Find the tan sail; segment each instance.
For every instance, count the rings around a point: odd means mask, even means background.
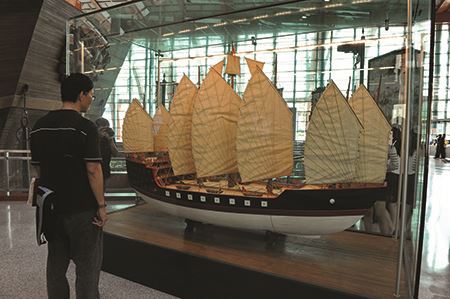
[[[154,145],[152,129],[153,124],[153,120],[143,108],[137,99],[134,99],[130,104],[125,116],[123,124],[123,129],[122,134],[123,138],[124,152],[129,153],[135,153],[150,152],[154,151]]]
[[[214,69],[211,69],[202,84],[194,101],[194,105],[192,123],[192,147],[196,170],[198,177],[212,176],[233,173],[237,172],[236,149],[236,140],[237,122],[241,103],[241,99],[225,81]]]
[[[363,128],[357,117],[335,84],[332,81],[325,90],[316,105],[311,117],[307,132],[304,153],[304,160],[306,183],[310,184],[331,183],[339,183],[352,182],[356,174],[356,167],[359,156],[359,141]]]
[[[238,123],[237,142],[236,141],[238,168],[243,182],[253,181],[289,175],[292,173],[293,163],[293,135],[292,114],[284,100],[270,81],[258,66],[253,65],[253,75],[250,80],[244,93],[244,104],[240,110],[240,115]]]
[[[247,65],[250,71],[250,73],[253,77],[254,74],[258,69],[263,70],[264,62],[262,62],[247,58],[245,58]]]
[[[164,105],[160,105],[154,115],[153,120],[154,147],[154,150],[158,152],[168,151],[167,138],[169,130],[170,115]]]
[[[221,61],[211,67],[214,69],[221,75],[222,75],[224,64],[224,60]]]
[[[227,62],[226,66],[225,73],[231,75],[240,75],[240,58],[241,57],[230,54],[228,54],[227,57]]]
[[[387,168],[388,146],[389,138],[391,127],[389,123],[375,101],[363,84],[357,89],[349,100],[349,104],[364,127],[364,131],[361,137],[359,147],[360,156],[358,162],[356,170],[356,176],[353,182],[370,183],[384,183]]]
[[[175,175],[191,174],[196,172],[192,152],[192,140],[191,136],[193,103],[197,93],[197,89],[195,85],[187,76],[183,76],[176,90],[171,107],[168,138],[168,146],[169,154],[173,170]]]

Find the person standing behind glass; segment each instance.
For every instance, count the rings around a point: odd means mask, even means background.
[[[397,213],[397,195],[399,183],[400,164],[401,142],[401,132],[399,128],[393,126],[392,131],[392,141],[389,147],[388,156],[388,166],[386,178],[388,185],[388,194],[387,207],[390,214],[394,229],[396,225]]]
[[[439,149],[439,154],[441,154],[437,157],[443,159],[447,158],[446,157],[445,142],[445,135],[444,133],[438,142],[437,146]]]
[[[441,158],[444,159],[446,158],[445,145],[445,134],[443,135],[439,134],[437,138],[436,145],[435,159]]]
[[[99,146],[100,152],[102,159],[102,166],[103,174],[105,181],[105,186],[111,175],[111,169],[110,167],[111,157],[115,157],[119,154],[114,136],[116,135],[111,127],[108,120],[102,117],[96,120],[95,122],[97,126],[99,137]]]
[[[399,192],[403,191],[399,188],[399,183],[401,143],[401,133],[400,129],[393,127],[393,141],[389,151],[389,163],[387,176],[388,188],[390,199],[388,202],[388,209],[395,228],[396,226],[398,204],[397,206],[398,191]],[[411,225],[411,216],[414,205],[414,193],[417,158],[417,148],[416,150],[417,133],[411,131],[410,138],[410,143],[407,150],[408,158],[408,169],[404,171],[408,176],[407,190],[406,211],[406,232],[407,238],[410,238],[411,233],[410,229]]]

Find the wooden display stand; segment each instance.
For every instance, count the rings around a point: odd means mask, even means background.
[[[210,225],[195,226],[194,231],[186,233],[184,220],[159,213],[146,203],[132,208],[112,214],[105,229],[103,270],[116,275],[182,298],[372,298],[393,298],[397,260],[397,241],[390,238],[347,231],[318,238],[307,238],[296,236],[288,236],[279,240],[275,245],[268,247],[264,233],[234,230]],[[403,282],[402,297],[406,297],[406,288]]]

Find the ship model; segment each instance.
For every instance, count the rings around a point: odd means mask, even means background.
[[[377,200],[383,199],[386,195],[385,178],[390,125],[365,87],[361,85],[347,101],[334,83],[330,82],[312,112],[307,132],[304,153],[305,180],[288,179],[293,169],[293,119],[289,108],[277,89],[264,73],[262,62],[246,59],[251,76],[242,98],[234,90],[222,76],[224,65],[223,61],[211,67],[199,88],[184,75],[177,87],[169,113],[161,104],[152,120],[136,98],[132,101],[126,114],[123,127],[124,148],[127,155],[127,169],[130,184],[143,199],[160,211],[192,221],[240,229],[259,230],[283,234],[320,235],[343,231],[357,222]],[[240,69],[240,58],[230,53],[227,58],[225,73],[236,75]]]

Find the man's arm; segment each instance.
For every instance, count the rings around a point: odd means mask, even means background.
[[[35,175],[36,173],[35,177],[38,178],[40,177],[40,168],[39,164],[34,164],[36,165],[31,165],[33,170],[34,170]]]
[[[89,183],[93,192],[99,207],[98,209],[97,218],[95,218],[93,223],[98,226],[103,227],[107,220],[105,200],[103,190],[103,176],[102,172],[101,163],[86,162],[86,166],[87,170]]]
[[[109,140],[111,152],[112,156],[115,157],[119,156],[119,152],[117,148],[116,142],[114,137],[115,135],[114,131],[110,128],[109,127],[105,129],[105,133]]]
[[[110,143],[111,153],[113,157],[115,157],[119,156],[119,152],[117,148],[116,143],[114,139],[115,138],[110,138]]]
[[[30,178],[30,182],[28,192],[28,198],[27,203],[32,206],[37,206],[37,191],[39,184],[40,172],[40,168],[39,164],[32,164],[31,167],[30,172],[31,170]]]

